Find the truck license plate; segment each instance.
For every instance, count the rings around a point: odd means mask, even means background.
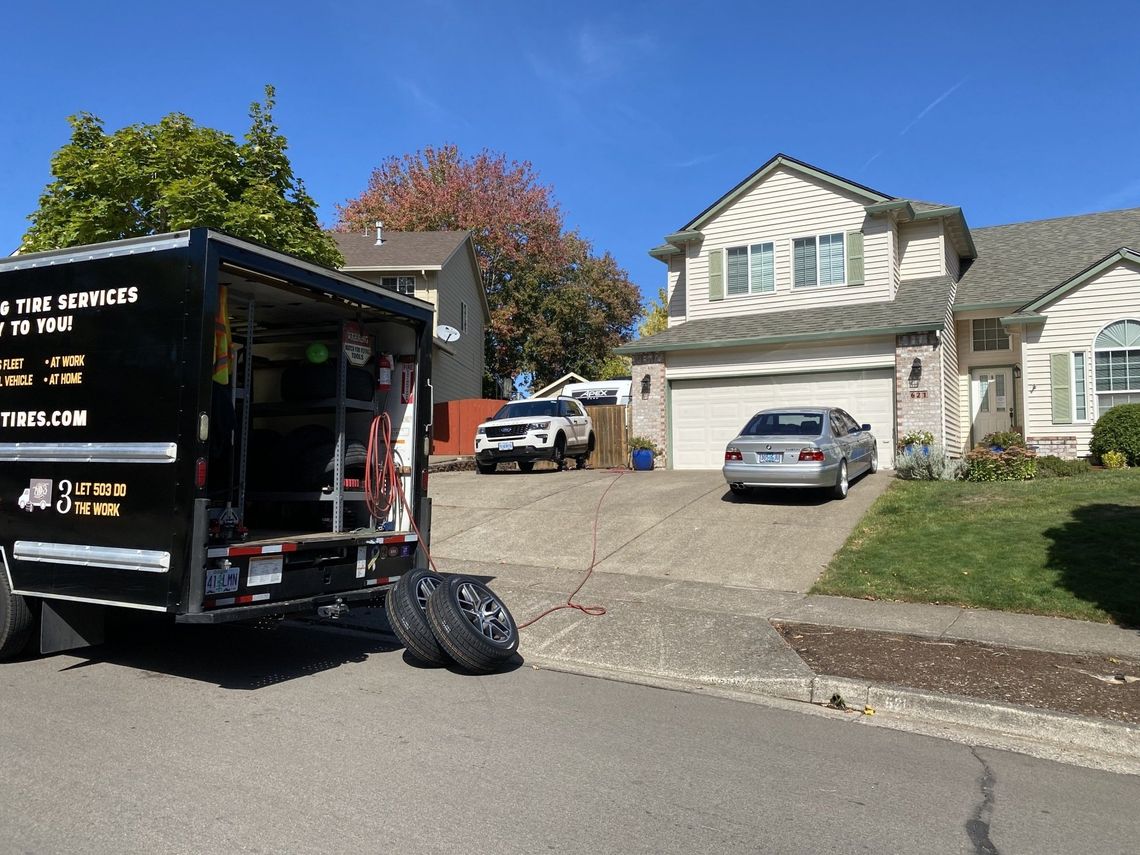
[[[239,568],[235,566],[229,568],[207,572],[205,594],[213,595],[237,591],[239,584]]]
[[[770,452],[762,452],[758,454],[758,462],[763,463],[776,463],[781,462],[783,457],[782,453]]]
[[[498,449],[501,451],[509,451],[513,450],[514,446],[513,442],[498,442]]]

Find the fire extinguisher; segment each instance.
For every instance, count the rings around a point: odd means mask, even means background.
[[[391,355],[386,353],[378,353],[377,358],[376,385],[377,390],[381,392],[387,392],[390,390],[392,383],[393,359]]]

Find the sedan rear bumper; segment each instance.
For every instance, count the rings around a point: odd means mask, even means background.
[[[839,460],[832,462],[817,463],[805,462],[769,464],[749,464],[736,462],[723,464],[722,472],[728,484],[749,487],[790,487],[817,488],[833,486],[838,479]]]

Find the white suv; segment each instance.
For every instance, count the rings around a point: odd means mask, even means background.
[[[478,426],[475,438],[476,465],[479,472],[485,474],[494,472],[499,462],[515,461],[522,472],[532,471],[535,460],[551,460],[562,470],[568,458],[574,458],[579,469],[584,468],[596,444],[592,422],[581,403],[570,397],[536,398],[508,402],[490,420]]]

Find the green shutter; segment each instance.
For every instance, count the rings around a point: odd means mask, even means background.
[[[847,285],[860,285],[864,283],[864,234],[859,231],[847,232],[846,238],[847,250]]]
[[[724,299],[724,284],[723,253],[720,249],[707,252],[708,264],[708,274],[709,278],[708,293],[710,301],[718,301]]]
[[[1052,353],[1050,357],[1051,383],[1052,423],[1057,424],[1072,424],[1072,380],[1071,357],[1069,353]]]

